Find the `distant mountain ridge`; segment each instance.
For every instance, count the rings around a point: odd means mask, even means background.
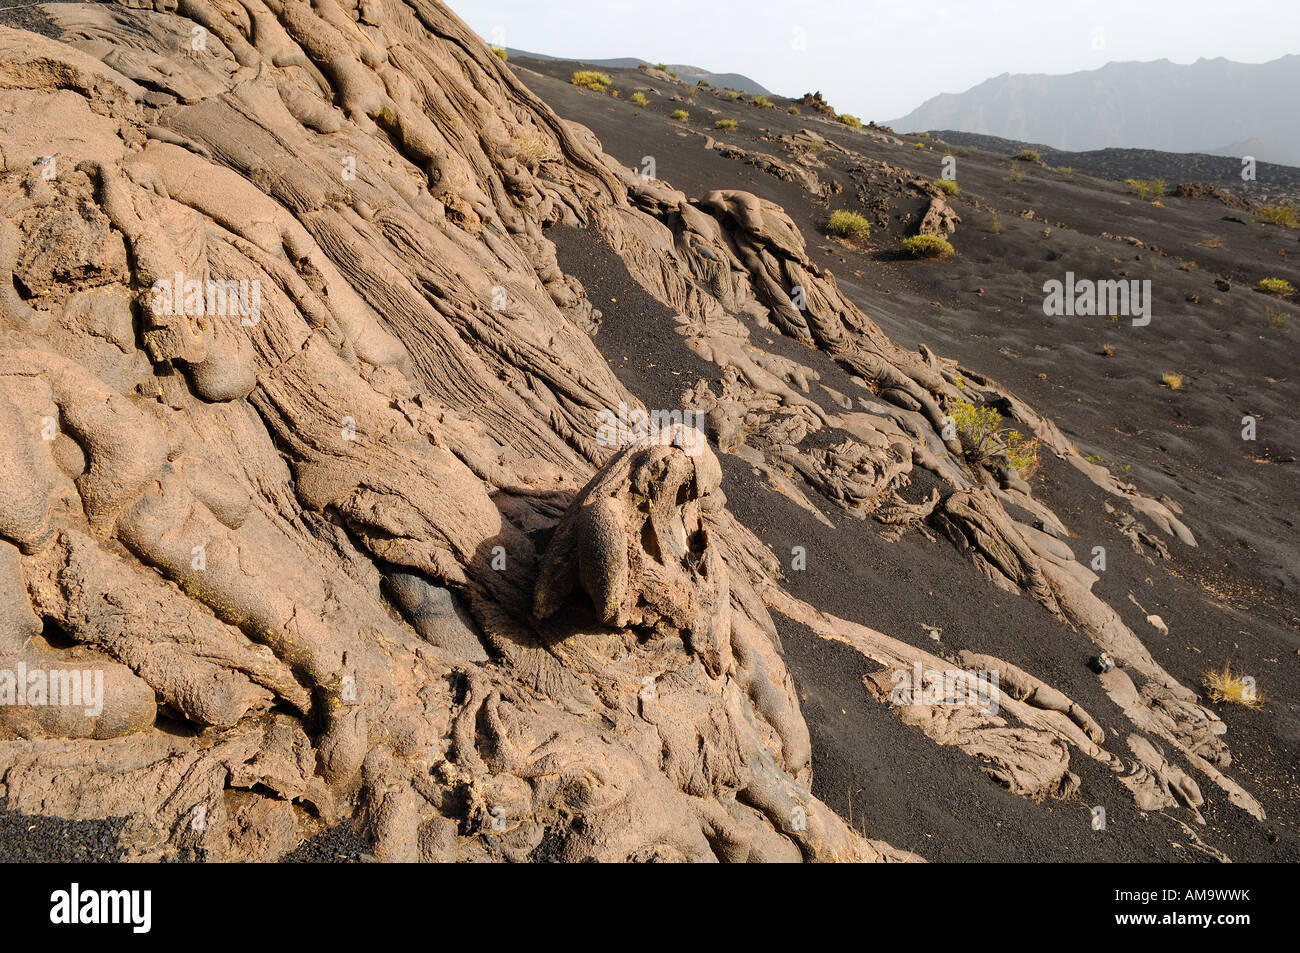
[[[1300,89],[1300,55],[1291,54],[1263,64],[1236,63],[1222,58],[1202,59],[1185,66],[1162,60],[1151,62],[1114,62],[1095,70],[1062,75],[1005,74],[988,80],[963,93],[935,96],[910,113],[888,124],[900,130],[959,129],[966,132],[1045,143],[1064,150],[1081,151],[1118,147],[1232,156],[1253,155],[1257,160],[1300,166],[1300,115],[1295,106],[1296,89]]]
[[[668,71],[677,73],[680,78],[689,82],[697,82],[702,79],[719,88],[735,89],[750,95],[772,95],[771,91],[745,75],[736,73],[715,73],[693,65],[677,64],[667,64]],[[508,55],[547,61],[562,60],[572,60],[590,66],[617,69],[635,69],[642,65],[657,65],[646,60],[637,58],[580,59],[572,57],[560,57],[507,48]]]

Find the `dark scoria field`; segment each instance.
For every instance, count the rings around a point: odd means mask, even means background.
[[[569,83],[581,63],[511,60],[521,77],[561,115],[592,128],[609,154],[637,170],[652,156],[657,175],[693,198],[719,188],[744,189],[781,205],[806,234],[810,258],[833,273],[840,288],[898,343],[925,346],[987,373],[1048,416],[1090,457],[1147,491],[1178,502],[1198,546],[1169,541],[1168,556],[1130,540],[1084,478],[1049,459],[1034,483],[1071,530],[1070,545],[1081,560],[1103,545],[1109,561],[1096,587],[1179,680],[1199,686],[1205,670],[1228,662],[1256,676],[1265,701],[1259,710],[1223,706],[1237,772],[1266,807],[1268,821],[1261,825],[1210,793],[1200,836],[1235,860],[1300,860],[1300,706],[1300,545],[1299,539],[1300,308],[1254,290],[1259,279],[1278,275],[1300,286],[1300,232],[1252,222],[1250,213],[1212,197],[1143,202],[1123,183],[918,136],[847,127],[794,100],[772,96],[773,108],[631,70],[607,70],[618,100]],[[814,739],[814,791],[855,822],[933,860],[1194,860],[1186,834],[1165,820],[1110,801],[1105,835],[1089,829],[1088,777],[1080,799],[1032,807],[986,778],[968,757],[931,745],[881,710],[862,687],[863,659],[791,622],[781,635]],[[809,569],[786,574],[793,591],[836,614],[925,645],[928,627],[940,629],[945,650],[1030,653],[1040,674],[1095,713],[1113,708],[1086,667],[1088,652],[1045,612],[989,588],[949,546],[912,536],[883,543],[873,528],[812,496],[836,530],[827,532],[734,456],[722,456],[729,504],[777,553],[808,545]],[[596,306],[611,312],[595,340],[619,377],[649,406],[672,406],[691,353],[673,341],[671,312],[646,299],[599,241],[577,232],[556,239],[564,268],[581,277]],[[1045,317],[1043,283],[1071,271],[1081,277],[1150,279],[1154,298],[1151,325],[1134,328],[1127,317]],[[956,156],[955,257],[919,262],[899,252],[899,238],[915,233],[948,154]],[[872,223],[870,239],[853,243],[829,236],[826,220],[833,209],[860,210]],[[810,189],[722,151],[731,148],[776,158],[812,177]],[[768,332],[766,340],[842,386],[836,366]],[[1150,171],[1139,152],[1125,170],[1120,149],[1106,151],[1118,180]],[[1157,153],[1160,173],[1179,168],[1180,155]],[[1259,421],[1254,443],[1241,439],[1244,415]],[[1187,161],[1186,178],[1171,176],[1168,188],[1196,180],[1197,164]],[[1162,384],[1166,371],[1182,375],[1180,390]],[[1160,615],[1168,635],[1147,624],[1147,613]],[[644,108],[626,102],[638,90],[650,100]],[[909,499],[923,499],[929,484],[910,488]]]

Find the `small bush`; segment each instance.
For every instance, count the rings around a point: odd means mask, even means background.
[[[925,143],[920,142],[915,143],[915,149],[922,150],[926,148]]]
[[[1256,221],[1287,228],[1294,228],[1298,226],[1296,205],[1288,203],[1274,205],[1263,205],[1258,207],[1256,211]]]
[[[1125,184],[1129,185],[1140,199],[1146,201],[1164,197],[1166,193],[1166,184],[1163,179],[1147,180],[1130,179],[1125,179]]]
[[[1075,168],[1067,166],[1060,167],[1056,170],[1067,178],[1072,178]]]
[[[670,114],[670,118],[676,120],[686,122],[689,118],[689,114],[687,110],[683,109],[677,109]]]
[[[753,105],[759,108],[773,108],[775,104],[771,99],[765,96],[759,95],[754,98]]]
[[[612,89],[609,94],[616,99],[620,97],[620,90],[616,89]]]
[[[1276,330],[1281,329],[1289,317],[1285,312],[1276,312],[1269,308],[1266,313],[1269,328]]]
[[[841,113],[836,117],[838,122],[852,128],[859,128],[863,125],[858,117],[845,113]]]
[[[503,61],[508,61],[509,57],[507,52],[503,47],[493,46],[491,49],[493,53]]]
[[[954,196],[960,193],[960,187],[954,180],[946,179],[939,179],[934,182],[935,186],[950,196]]]
[[[949,410],[957,431],[959,441],[968,460],[977,465],[1001,453],[1008,466],[1027,478],[1037,471],[1040,464],[1040,441],[1038,437],[1029,437],[1016,430],[1003,428],[1003,418],[995,408],[985,405],[977,405],[967,399],[958,399],[950,405]],[[962,389],[962,381],[958,378],[958,386]]]
[[[1256,687],[1253,679],[1231,671],[1230,663],[1226,663],[1222,672],[1208,671],[1203,674],[1203,684],[1211,700],[1217,703],[1227,703],[1238,704],[1251,708],[1258,708],[1263,700],[1262,694]]]
[[[601,93],[606,92],[612,82],[611,78],[606,74],[597,71],[581,70],[573,73],[571,79],[571,84]]]
[[[702,78],[697,81],[697,87],[706,88],[711,88],[711,83],[706,80]]]
[[[720,119],[715,122],[715,128],[726,130],[732,130],[738,127],[738,121],[734,119]]]
[[[1041,161],[1040,153],[1036,150],[1030,149],[1023,149],[1015,158],[1021,161],[1032,162],[1037,163]]]
[[[647,106],[649,102],[648,98],[642,93],[638,91],[629,98],[629,102],[637,106]]]
[[[664,63],[655,64],[653,68],[664,72],[668,72],[668,65]]]
[[[532,171],[536,171],[544,161],[556,158],[556,154],[552,147],[551,140],[539,133],[528,133],[515,138],[516,150],[515,159]]]
[[[678,78],[678,73],[677,73],[673,71],[668,71],[668,75],[675,79]]]
[[[1290,282],[1284,279],[1274,277],[1270,277],[1259,280],[1257,287],[1263,292],[1280,297],[1289,297],[1295,293],[1295,288]]]
[[[994,235],[1001,234],[1003,227],[999,216],[995,213],[992,218],[990,226],[990,230]]]
[[[870,234],[870,223],[862,214],[846,210],[836,210],[829,216],[827,224],[828,230],[833,234],[850,239],[859,240],[866,239]]]
[[[1162,376],[1162,383],[1172,390],[1180,390],[1183,386],[1183,379],[1181,375],[1175,372],[1165,372]]]
[[[800,111],[797,105],[790,105],[786,110],[788,114],[798,116],[796,115],[800,115]]]
[[[743,94],[738,91],[729,89],[724,91],[722,95],[727,99],[732,101],[736,101],[742,98]]]
[[[902,249],[914,257],[923,258],[942,258],[955,252],[952,245],[946,240],[930,234],[921,234],[903,238],[901,242]]]

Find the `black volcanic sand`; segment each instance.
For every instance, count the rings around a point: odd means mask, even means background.
[[[704,133],[788,160],[777,136],[808,127],[867,157],[937,176],[944,147],[920,136],[893,146],[809,113],[757,108],[701,89],[689,105],[683,89],[630,70],[609,70],[622,101],[571,86],[566,79],[579,64],[511,60],[524,80],[562,115],[590,126],[610,154],[633,167],[652,154],[660,177],[695,198],[714,188],[743,188],[781,204],[804,231],[811,255],[883,329],[906,347],[922,343],[1000,381],[1050,417],[1087,453],[1100,455],[1121,478],[1178,502],[1200,545],[1192,549],[1167,538],[1173,558],[1152,562],[1134,551],[1102,504],[1127,509],[1059,460],[1046,460],[1034,490],[1070,526],[1075,556],[1087,562],[1093,546],[1105,546],[1109,563],[1096,587],[1169,671],[1189,686],[1226,662],[1256,677],[1266,700],[1261,710],[1221,708],[1235,762],[1228,772],[1259,799],[1269,817],[1262,825],[1232,805],[1210,780],[1197,776],[1207,801],[1201,837],[1236,860],[1300,860],[1300,795],[1295,782],[1300,756],[1300,633],[1296,408],[1300,408],[1296,353],[1300,308],[1250,290],[1257,278],[1276,274],[1300,286],[1300,232],[1223,219],[1245,214],[1212,199],[1164,199],[1164,209],[1140,201],[1119,183],[1021,162],[1022,182],[1010,182],[1008,157],[958,147],[957,256],[942,262],[903,261],[894,249],[927,200],[899,184],[882,206],[858,156],[821,154],[843,191],[826,203],[799,187],[704,149]],[[1070,767],[1084,779],[1080,800],[1034,807],[984,777],[975,759],[935,745],[876,703],[860,683],[869,661],[777,617],[814,740],[814,791],[848,818],[871,834],[934,859],[1189,859],[1184,833],[1170,820],[1137,812],[1128,793],[1077,752]],[[1013,659],[1078,700],[1108,729],[1110,750],[1126,750],[1114,732],[1124,721],[1084,664],[1095,647],[1031,601],[994,590],[948,545],[911,534],[897,544],[809,493],[838,529],[829,531],[736,459],[721,454],[731,509],[779,555],[807,546],[809,569],[787,574],[791,591],[821,608],[947,655],[966,648]],[[681,344],[670,312],[645,294],[594,235],[553,227],[563,269],[581,278],[605,320],[595,340],[623,382],[651,408],[676,408],[683,388],[720,375]],[[1042,283],[1070,271],[1083,278],[1151,278],[1154,303],[1152,324],[1133,328],[1125,318],[1044,317]],[[750,325],[755,340],[814,368],[828,386],[854,393],[843,372],[822,354]],[[825,236],[823,224],[830,208],[856,208],[873,219],[873,237],[860,248]],[[1087,825],[1092,803],[1104,803],[1110,824],[1103,842]],[[1240,440],[1242,414],[1259,417],[1259,440]],[[934,480],[918,473],[907,498],[924,498]],[[1182,373],[1185,387],[1176,393],[1160,384],[1165,370]],[[1163,637],[1144,620],[1147,613],[1160,614],[1171,632]],[[653,101],[642,109],[624,101],[639,88]],[[711,129],[719,116],[739,119],[737,131]],[[691,111],[688,125],[666,118],[677,107]],[[940,627],[943,642],[930,642],[922,624]],[[1146,248],[1100,235],[1135,236]],[[1269,310],[1292,317],[1270,328]],[[1198,245],[1223,235],[1221,249]]]

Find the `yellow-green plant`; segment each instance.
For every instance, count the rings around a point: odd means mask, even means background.
[[[1262,205],[1256,208],[1256,221],[1288,228],[1296,228],[1298,224],[1297,219],[1297,209],[1295,205],[1290,203],[1281,203],[1276,205]]]
[[[738,121],[734,119],[720,119],[715,122],[715,128],[726,130],[732,130],[738,127]]]
[[[580,70],[573,73],[571,79],[571,84],[597,92],[604,93],[609,87],[612,81],[608,75],[597,71],[587,70]]]
[[[1280,297],[1289,297],[1295,293],[1295,287],[1287,280],[1275,277],[1270,277],[1259,280],[1257,287],[1263,292]]]
[[[935,186],[949,195],[954,196],[960,193],[960,186],[953,180],[943,178],[934,181]]]
[[[508,61],[509,57],[504,47],[494,46],[491,49],[493,53],[503,61]]]
[[[1016,159],[1023,161],[1032,162],[1036,163],[1041,161],[1040,153],[1036,150],[1030,149],[1025,149],[1017,154]]]
[[[753,105],[759,108],[773,108],[775,104],[771,99],[760,94],[753,99]]]
[[[633,94],[629,99],[629,102],[637,106],[647,106],[649,102],[648,98],[642,93],[638,91]]]
[[[942,258],[954,253],[955,249],[948,241],[937,236],[922,233],[914,236],[905,237],[901,241],[901,248],[914,257],[925,258]]]
[[[860,128],[862,124],[860,118],[847,113],[841,113],[836,117],[839,122],[847,126],[854,128]]]
[[[1140,199],[1147,201],[1164,197],[1166,193],[1166,184],[1163,179],[1145,180],[1133,179],[1125,179],[1125,184],[1129,185]]]
[[[870,234],[870,221],[859,213],[846,210],[836,210],[830,214],[827,223],[828,230],[835,235],[856,240],[866,239]]]
[[[689,114],[687,110],[683,109],[677,109],[670,114],[670,118],[684,122],[689,119]]]

